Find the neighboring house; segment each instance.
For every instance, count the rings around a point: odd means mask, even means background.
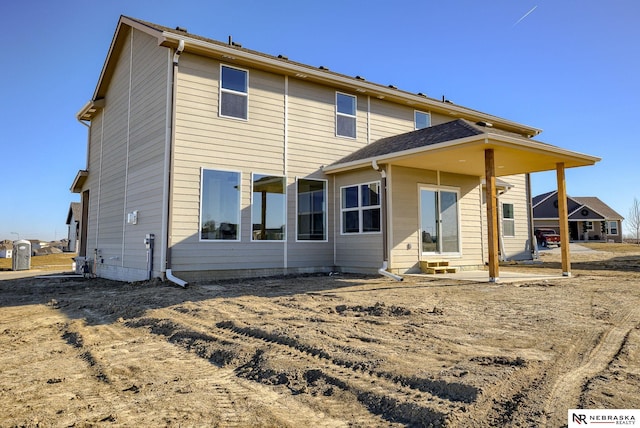
[[[48,242],[37,240],[29,239],[28,241],[30,242],[31,246],[31,255],[33,256],[37,255],[38,250],[45,248],[48,246]]]
[[[566,168],[592,165],[600,159],[532,140],[538,129],[447,102],[303,64],[188,33],[121,16],[93,96],[76,117],[89,128],[87,168],[78,172],[70,190],[81,195],[79,256],[95,261],[92,268],[99,277],[132,281],[161,276],[180,284],[200,279],[310,272],[379,272],[390,276],[420,271],[420,262],[442,259],[459,268],[489,265],[490,279],[498,280],[498,258],[531,258],[533,229],[530,217],[529,173],[555,169],[561,178]],[[558,182],[561,192],[566,188],[563,177]]]
[[[0,258],[12,258],[13,249],[13,245],[11,244],[2,243],[1,245],[0,243]]]
[[[82,208],[81,203],[77,202],[72,202],[69,209],[66,222],[68,226],[68,244],[65,250],[69,252],[77,252],[78,247],[77,244],[80,237],[80,221],[82,213]]]
[[[597,197],[574,197],[568,196],[567,199],[569,232],[571,240],[578,241],[595,240],[606,241],[623,242],[622,222],[624,218]],[[550,228],[559,229],[558,205],[558,196],[557,191],[551,191],[534,197],[532,201],[534,225],[535,228]]]

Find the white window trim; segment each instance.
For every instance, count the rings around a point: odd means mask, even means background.
[[[252,172],[251,175],[251,197],[250,195],[251,207],[250,213],[251,219],[250,223],[251,225],[251,232],[250,234],[251,242],[264,243],[282,243],[287,241],[287,215],[286,206],[288,198],[287,197],[287,183],[286,176],[282,175],[268,173]],[[273,240],[266,240],[254,239],[253,234],[253,212],[255,204],[253,199],[254,193],[253,187],[254,183],[254,179],[255,175],[272,176],[279,177],[283,179],[284,192],[284,201],[283,205],[284,219],[284,234],[283,239]]]
[[[336,91],[334,102],[335,114],[335,136],[339,138],[344,138],[348,139],[353,140],[357,139],[357,118],[358,100],[356,95],[354,95],[342,92]],[[355,123],[355,136],[342,135],[338,134],[338,116],[353,118]],[[354,99],[354,109],[355,113],[353,115],[349,114],[342,113],[338,111],[338,94],[350,97]]]
[[[215,243],[234,242],[240,242],[242,235],[242,216],[241,212],[242,194],[242,181],[243,179],[241,171],[220,169],[216,168],[209,168],[201,167],[199,196],[200,200],[200,207],[197,236],[198,236],[199,242]],[[204,172],[205,170],[214,171],[235,173],[239,174],[239,193],[240,197],[238,199],[237,214],[238,226],[237,239],[233,240],[229,239],[202,239],[202,229],[201,231],[203,216],[203,196],[202,198]]]
[[[242,121],[248,121],[249,119],[249,70],[238,67],[220,63],[219,72],[219,85],[218,108],[218,113],[219,117],[224,118]],[[223,115],[221,109],[222,111],[222,94],[223,92],[236,95],[244,96],[247,101],[247,117],[243,118],[232,116]],[[240,92],[228,89],[223,88],[222,83],[222,68],[225,67],[237,70],[246,72],[247,87],[246,92]]]
[[[619,234],[618,221],[614,221],[616,220],[612,221],[607,221],[607,231],[606,229],[607,235],[615,236],[618,236]],[[611,224],[615,224],[616,233],[611,233]]]
[[[507,238],[511,238],[516,236],[516,232],[515,211],[515,204],[512,202],[502,202],[501,205],[502,226],[501,229],[502,236]],[[513,214],[513,218],[505,218],[504,215],[504,208],[503,208],[505,204],[510,205],[512,206]],[[505,234],[504,222],[509,221],[513,223],[513,235],[509,235]]]
[[[429,112],[422,111],[418,110],[414,110],[414,130],[422,129],[424,128],[418,128],[417,126],[417,122],[416,117],[418,113],[424,114],[428,116],[429,118],[429,125],[426,127],[431,127],[431,113]]]
[[[329,241],[328,219],[329,215],[329,204],[328,179],[322,179],[302,177],[296,177],[295,186],[295,242],[306,243],[325,243]],[[299,180],[315,181],[319,181],[324,182],[325,202],[324,231],[325,239],[321,240],[306,240],[298,238],[299,234],[298,227],[298,217],[299,213],[298,206],[299,193],[298,192],[299,184]]]
[[[594,228],[593,221],[589,220],[585,220],[587,221],[584,221],[585,225],[587,231],[594,231]]]
[[[380,181],[370,181],[372,182],[367,182],[341,186],[339,190],[340,198],[339,202],[340,206],[340,235],[352,236],[355,235],[361,235],[382,234],[382,213],[381,200],[382,196],[381,183]],[[362,232],[363,222],[363,210],[377,209],[380,209],[380,219],[381,223],[379,231]],[[372,184],[377,184],[378,186],[379,204],[375,205],[364,206],[360,205],[362,201],[361,196],[361,186],[367,185],[367,186]],[[357,232],[344,232],[343,225],[343,212],[358,211],[359,231]],[[343,208],[342,200],[343,196],[343,189],[357,186],[358,192],[358,206],[353,208]]]

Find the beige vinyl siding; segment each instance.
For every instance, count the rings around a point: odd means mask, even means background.
[[[327,221],[326,228],[327,241],[297,241],[297,182],[295,176],[290,176],[288,180],[288,195],[287,216],[288,224],[287,233],[288,237],[287,248],[287,264],[288,268],[300,270],[326,269],[328,267],[332,268],[334,264],[334,223],[332,214],[334,207],[334,203],[332,197],[334,185],[333,182],[333,177],[323,178],[326,183],[327,188],[326,199],[326,209]],[[319,179],[318,174],[310,174],[312,175],[299,176],[296,178]]]
[[[407,107],[374,98],[371,98],[371,112],[370,116],[371,142],[375,142],[379,139],[412,131],[415,129],[414,114],[414,108],[407,106]]]
[[[104,122],[102,128],[103,134],[101,152],[102,159],[98,159],[98,168],[90,167],[90,175],[99,172],[100,191],[98,196],[92,192],[91,197],[99,197],[98,226],[96,241],[96,247],[99,251],[98,264],[98,272],[109,266],[122,267],[122,259],[126,171],[127,157],[127,133],[129,94],[130,60],[131,56],[131,29],[126,35],[113,76],[105,97],[105,106],[102,116]]]
[[[185,54],[181,56],[177,84],[173,195],[171,232],[172,254],[172,269],[177,272],[183,271],[243,269],[244,270],[282,268],[284,264],[284,242],[251,242],[251,172],[284,175],[284,77],[252,69],[248,69],[248,121],[218,116],[220,62],[194,55]],[[241,174],[240,242],[218,241],[200,241],[200,181],[202,168],[237,172]]]
[[[356,138],[336,137],[336,110],[335,105],[336,93],[335,89],[314,84],[298,79],[289,78],[288,113],[288,164],[289,174],[296,176],[304,176],[320,170],[321,167],[337,161],[367,143],[367,127],[366,116],[367,102],[366,97],[340,91],[357,97],[356,125]]]
[[[460,254],[456,256],[445,256],[435,255],[431,258],[441,259],[446,257],[452,266],[477,265],[482,264],[482,253],[481,217],[478,209],[480,202],[480,196],[478,191],[479,181],[478,177],[460,175],[441,172],[438,185],[438,173],[434,171],[400,167],[393,167],[390,182],[393,194],[391,203],[392,207],[391,219],[393,227],[391,245],[390,270],[397,273],[404,273],[408,271],[417,271],[422,257],[420,245],[419,225],[419,191],[420,185],[436,188],[441,187],[449,189],[453,188],[459,191],[458,206],[459,210]]]
[[[333,200],[336,232],[336,264],[342,271],[360,271],[365,270],[374,271],[380,268],[384,259],[383,250],[383,233],[341,234],[341,187],[356,185],[373,182],[380,182],[381,186],[380,191],[383,192],[381,174],[371,168],[346,174],[340,174],[335,177],[335,192]]]
[[[509,260],[522,260],[531,259],[531,248],[529,226],[529,209],[527,204],[526,189],[526,174],[499,177],[499,179],[513,186],[507,192],[498,195],[498,210],[499,232],[502,235],[502,203],[510,203],[514,204],[514,220],[515,236],[502,236],[501,238],[504,251],[503,256]],[[483,184],[481,199],[482,203],[481,208],[483,235],[487,233],[486,199],[485,194],[486,190]],[[484,261],[488,263],[488,244],[486,236],[483,242],[483,249]],[[499,194],[504,189],[498,189]]]
[[[166,137],[168,68],[169,60],[167,49],[157,46],[157,40],[143,33],[135,31],[133,41],[133,60],[131,74],[131,100],[130,104],[128,169],[126,189],[127,195],[127,205],[122,216],[134,211],[138,211],[138,224],[127,224],[125,219],[125,242],[122,262],[124,267],[131,268],[146,266],[147,255],[144,240],[146,234],[154,233],[157,244],[161,244],[164,174],[164,158]],[[160,251],[156,251],[154,259],[154,270],[159,272],[161,267]]]
[[[389,270],[395,273],[404,273],[408,270],[419,270],[420,250],[419,221],[418,217],[419,213],[418,183],[433,185],[437,184],[437,172],[431,171],[400,167],[392,167],[389,175],[388,184],[392,188],[390,224],[392,229],[391,233]]]
[[[440,114],[435,113],[431,113],[431,124],[432,126],[437,125],[444,123],[450,122],[451,121],[457,119],[457,117],[448,116]]]
[[[93,258],[93,249],[98,248],[98,217],[100,197],[101,191],[99,175],[101,166],[100,161],[102,153],[103,125],[104,112],[99,112],[91,122],[89,133],[87,166],[89,173],[83,191],[89,190],[89,202],[87,228],[86,257]]]
[[[93,258],[95,249],[99,250],[97,268],[100,275],[113,279],[132,281],[146,278],[146,250],[143,240],[146,234],[154,233],[160,243],[161,226],[163,171],[166,120],[167,50],[157,46],[156,40],[143,33],[134,30],[129,31],[118,55],[119,59],[105,97],[105,108],[92,120],[90,133],[88,166],[89,177],[85,187],[90,189],[89,222],[87,233],[87,256]],[[135,210],[139,212],[137,225],[126,224],[126,214]],[[154,270],[159,274],[161,263],[159,251],[154,258]]]
[[[440,172],[440,184],[443,186],[449,186],[458,188],[460,193],[459,206],[461,249],[460,257],[452,260],[450,264],[455,266],[476,265],[482,265],[482,246],[483,242],[482,227],[482,218],[479,208],[481,202],[480,187],[480,181],[478,177]]]
[[[503,236],[503,246],[507,259],[523,260],[522,259],[531,259],[531,245],[529,239],[530,235],[528,219],[529,217],[526,194],[526,175],[513,175],[499,178],[509,183],[514,186],[503,194],[499,196],[499,203],[512,203],[514,208],[515,232],[515,236]],[[500,230],[502,233],[502,206],[499,207],[500,225]]]

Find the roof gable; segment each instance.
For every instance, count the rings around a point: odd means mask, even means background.
[[[617,219],[622,220],[624,216],[622,216],[610,207],[597,197],[574,197],[575,200],[581,203],[595,211],[602,216],[607,219]]]
[[[609,207],[597,197],[575,197],[567,196],[567,204],[568,218],[572,220],[621,220],[624,218]],[[533,219],[558,219],[558,204],[557,191],[553,191],[533,197]]]

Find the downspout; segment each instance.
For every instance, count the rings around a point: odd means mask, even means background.
[[[165,257],[164,270],[165,278],[170,281],[181,287],[186,287],[188,283],[172,274],[171,263],[171,228],[170,223],[172,211],[171,208],[171,186],[172,180],[171,169],[172,165],[171,162],[175,140],[176,103],[177,91],[176,78],[178,70],[178,66],[179,58],[184,49],[184,40],[180,40],[173,56],[173,65],[171,68],[171,76],[168,106],[168,122],[165,151],[165,167],[166,179],[163,191],[163,198],[166,204],[166,209],[163,218],[162,226],[163,228]]]
[[[372,168],[381,174],[381,191],[382,195],[381,204],[382,224],[383,250],[383,262],[381,267],[378,271],[379,274],[389,277],[397,281],[403,281],[402,277],[387,271],[389,258],[388,231],[387,216],[387,199],[388,195],[387,188],[387,180],[386,171],[379,167],[375,159],[372,162]]]

